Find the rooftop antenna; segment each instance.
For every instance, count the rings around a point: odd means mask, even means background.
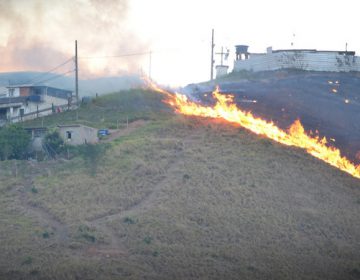
[[[227,49],[224,59],[227,60],[228,60],[229,54],[230,54],[230,50],[227,48],[225,49]]]
[[[222,56],[221,57],[221,64],[219,65],[223,66],[224,65],[223,62],[224,58],[226,61],[229,55],[229,50],[228,48],[226,52],[224,52],[224,47],[222,47],[221,50],[222,51],[214,54]]]

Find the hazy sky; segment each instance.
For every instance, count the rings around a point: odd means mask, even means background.
[[[221,46],[229,48],[232,54],[228,62],[231,68],[233,62],[234,44],[248,44],[250,52],[264,52],[269,45],[276,49],[289,48],[312,48],[326,50],[343,50],[348,42],[348,50],[360,51],[360,38],[356,29],[358,15],[357,0],[336,1],[332,0],[274,0],[270,1],[258,0],[239,1],[233,0],[209,1],[183,0],[19,0],[0,0],[0,72],[28,70],[46,71],[73,57],[74,39],[78,40],[80,57],[100,57],[98,58],[81,58],[80,63],[80,78],[102,75],[115,75],[128,72],[148,74],[150,61],[148,53],[152,49],[151,64],[151,77],[164,84],[178,85],[207,80],[210,74],[210,52],[211,28],[215,29],[215,50],[220,52]],[[103,58],[103,56],[117,56],[126,54],[140,54],[127,57]],[[59,69],[60,73],[72,69],[71,63]]]

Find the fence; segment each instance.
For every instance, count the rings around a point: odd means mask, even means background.
[[[63,104],[65,105],[53,106],[32,112],[26,113],[25,114],[9,118],[10,119],[5,120],[5,123],[14,123],[29,120],[48,115],[66,110],[69,110],[74,109],[74,106],[70,106],[67,104]],[[1,120],[0,122],[0,127],[1,125]]]

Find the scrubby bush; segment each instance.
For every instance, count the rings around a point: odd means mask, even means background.
[[[7,127],[0,128],[0,160],[15,159],[22,159],[26,158],[31,137],[24,129],[16,125],[11,125]]]
[[[53,131],[48,132],[44,139],[44,144],[50,155],[53,157],[57,154],[59,154],[63,152],[64,150],[64,142],[60,135],[58,131],[55,130]]]
[[[104,157],[106,149],[108,148],[108,146],[103,144],[85,144],[81,146],[80,145],[79,150],[80,154],[83,158],[85,162],[85,166],[89,169],[90,174],[94,176],[96,173],[98,165],[102,158]]]

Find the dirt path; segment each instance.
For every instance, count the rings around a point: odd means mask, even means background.
[[[102,232],[110,239],[108,245],[102,245],[97,247],[93,246],[89,252],[91,254],[100,254],[110,252],[109,255],[118,254],[124,254],[126,249],[121,245],[119,236],[117,236],[116,232],[108,225],[115,221],[123,220],[125,217],[134,215],[136,213],[142,212],[146,211],[155,205],[157,201],[162,196],[159,195],[163,188],[167,186],[169,182],[168,183],[169,178],[175,178],[173,174],[178,172],[178,165],[183,159],[182,152],[176,156],[176,160],[169,164],[166,174],[159,179],[154,185],[152,191],[141,199],[140,201],[121,211],[109,214],[106,214],[87,220],[91,225],[101,232]],[[184,141],[184,146],[190,143],[192,134],[189,134]],[[144,125],[140,123],[136,125]]]
[[[19,203],[27,215],[31,217],[44,228],[49,235],[53,235],[55,239],[57,244],[67,245],[69,240],[69,234],[67,225],[64,224],[46,209],[36,204],[30,200],[30,196],[36,188],[35,188],[33,180],[39,174],[35,173],[30,173],[32,174],[27,175],[22,186],[18,186],[15,190],[17,193],[17,198],[21,202]],[[48,171],[45,167],[42,171]],[[33,165],[33,163],[29,162],[29,165]]]
[[[120,239],[116,232],[108,225],[112,222],[116,220],[118,221],[123,219],[134,214],[134,212],[138,213],[139,212],[145,211],[154,205],[159,196],[159,193],[167,183],[169,176],[163,176],[154,186],[152,192],[147,195],[140,201],[121,211],[114,213],[102,215],[98,217],[91,219],[87,220],[90,224],[93,227],[100,232],[104,233],[109,239],[109,243],[96,246],[92,246],[87,249],[87,254],[92,255],[102,255],[108,257],[121,255],[125,255],[127,250],[121,245]],[[176,161],[170,165],[167,173],[176,172],[177,161]],[[171,174],[169,178],[172,178]]]

